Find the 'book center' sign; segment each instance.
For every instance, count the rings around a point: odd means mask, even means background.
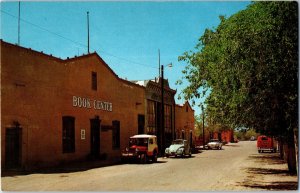
[[[112,103],[108,102],[104,102],[99,100],[92,100],[88,98],[79,97],[77,96],[73,96],[73,107],[86,108],[88,109],[93,108],[97,110],[113,111],[112,110]]]

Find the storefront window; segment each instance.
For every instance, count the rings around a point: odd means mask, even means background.
[[[147,107],[147,118],[148,122],[147,133],[150,134],[155,134],[156,130],[156,106],[154,101],[148,100]]]
[[[164,112],[165,123],[164,121],[165,127],[165,132],[168,133],[172,133],[172,129],[170,128],[172,128],[171,121],[172,120],[171,107],[170,105],[165,105],[164,108],[165,114]]]

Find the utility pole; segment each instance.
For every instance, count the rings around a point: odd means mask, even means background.
[[[165,139],[164,122],[164,68],[162,64],[161,66],[161,152],[163,153],[161,153],[163,156],[165,145]]]
[[[88,40],[87,44],[88,42],[88,55],[90,53],[90,49],[89,51],[90,46],[89,39],[89,12],[87,12],[87,26],[88,38],[87,42]]]
[[[158,56],[159,68],[159,77],[161,77],[161,71],[160,67],[161,69],[160,60],[160,49],[158,49],[158,54],[159,58]]]
[[[19,0],[18,7],[19,5],[18,10],[18,44],[20,47],[20,2]]]
[[[202,120],[203,125],[202,123],[203,135],[203,149],[205,149],[205,139],[204,126],[204,117],[205,119],[204,114],[204,108],[202,104],[201,108],[202,106],[202,116],[203,122]]]

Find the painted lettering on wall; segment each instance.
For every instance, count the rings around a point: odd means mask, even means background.
[[[73,96],[73,105],[74,107],[85,108],[89,108],[87,109],[93,108],[97,110],[113,111],[112,110],[112,103],[108,102],[104,102],[99,100],[92,100],[88,98],[79,97],[77,96]]]

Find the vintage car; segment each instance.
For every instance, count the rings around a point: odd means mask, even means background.
[[[177,140],[174,140],[170,146],[171,147],[166,148],[165,151],[165,155],[166,157],[173,156],[177,157],[178,156],[184,157],[185,155],[189,155],[191,158],[191,148],[187,140],[179,139],[175,139]]]
[[[129,138],[129,146],[123,151],[122,152],[122,161],[126,161],[133,160],[138,161],[141,163],[146,163],[150,160],[153,162],[157,162],[158,148],[157,141],[157,137],[154,135],[150,135],[143,134],[139,135],[135,135]]]
[[[217,139],[211,139],[207,145],[208,149],[222,149],[222,142],[221,142]]]

